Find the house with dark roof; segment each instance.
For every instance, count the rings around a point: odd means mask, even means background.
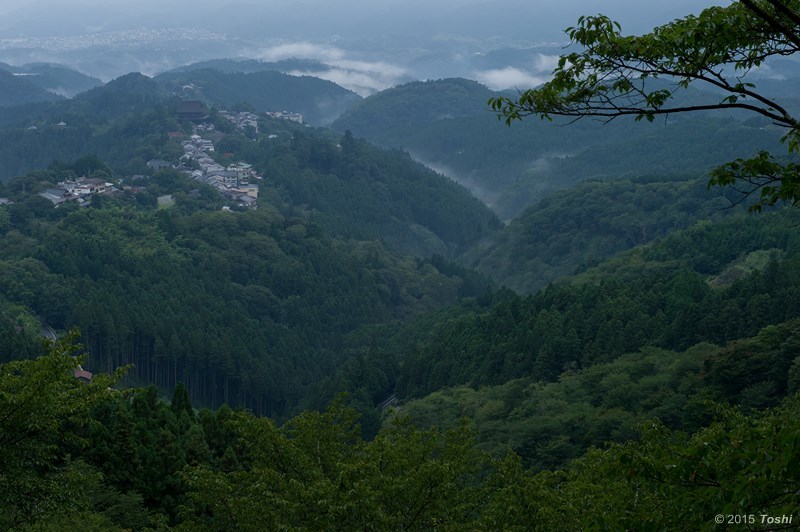
[[[194,121],[201,121],[209,119],[207,106],[202,101],[196,100],[188,100],[180,102],[175,116],[179,119],[182,119]]]

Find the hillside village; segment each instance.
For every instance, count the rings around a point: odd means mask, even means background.
[[[220,194],[234,202],[237,206],[255,209],[259,187],[254,181],[259,181],[264,178],[254,172],[250,164],[243,162],[234,163],[225,167],[219,164],[211,157],[210,153],[215,151],[213,142],[194,133],[189,140],[183,142],[184,154],[181,158],[183,171],[193,179],[206,183],[215,188]],[[250,119],[235,116],[236,120],[241,120],[242,126],[251,125]],[[198,126],[197,131],[214,127],[209,124],[202,128]],[[197,166],[196,170],[191,168]]]
[[[210,185],[232,203],[222,208],[227,209],[234,207],[256,210],[259,190],[258,182],[263,180],[263,176],[257,174],[250,163],[241,161],[225,166],[218,163],[211,155],[216,151],[213,141],[202,136],[211,134],[217,128],[210,122],[205,120],[208,116],[201,116],[195,126],[193,135],[182,143],[184,153],[176,164],[170,161],[154,159],[147,162],[147,167],[152,171],[168,168],[178,169],[193,179]],[[65,202],[74,202],[81,206],[89,206],[92,196],[102,194],[135,193],[141,189],[135,184],[145,177],[141,175],[135,175],[125,179],[129,184],[118,186],[100,177],[83,177],[59,182],[57,187],[47,189],[39,194],[53,203],[56,207]],[[259,117],[255,113],[220,111],[219,116],[229,121],[238,129],[244,131],[250,128],[257,134]],[[284,111],[266,114],[271,117],[303,124],[303,118],[300,114]],[[266,138],[273,139],[276,135],[271,135]],[[183,136],[178,131],[176,137]]]

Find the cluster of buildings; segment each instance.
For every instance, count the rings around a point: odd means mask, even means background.
[[[112,184],[101,178],[92,178],[82,177],[72,181],[65,181],[59,182],[56,188],[47,189],[39,194],[41,196],[49,200],[56,206],[69,201],[73,201],[82,206],[90,204],[90,196],[97,194],[106,194],[118,191]]]
[[[232,113],[227,111],[220,111],[218,115],[233,123],[237,128],[243,130],[249,126],[254,128],[257,133],[258,131],[258,116],[249,112]]]
[[[196,134],[188,140],[183,142],[184,154],[181,159],[184,165],[189,165],[197,168],[184,171],[194,179],[207,183],[216,189],[225,197],[236,203],[238,206],[255,209],[259,187],[255,182],[263,178],[257,175],[250,164],[240,162],[229,165],[225,167],[216,162],[208,153],[214,151],[213,142]]]
[[[209,184],[237,206],[252,209],[256,208],[259,187],[257,182],[264,179],[255,172],[250,164],[239,162],[225,166],[216,162],[209,154],[216,150],[212,141],[196,133],[182,143],[184,153],[177,168],[187,174],[193,179]],[[82,206],[89,205],[92,195],[119,192],[114,185],[100,178],[81,177],[73,181],[59,182],[57,187],[45,190],[39,194],[57,206],[65,202],[73,201]],[[195,132],[212,132],[215,128],[208,120],[207,107],[200,101],[184,101],[178,111],[179,117],[195,121]],[[239,129],[243,130],[249,126],[258,131],[258,115],[248,112],[239,112],[219,111],[220,116],[230,121]],[[266,113],[273,118],[303,123],[303,115],[286,111]],[[155,160],[147,161],[147,166],[152,170],[156,171],[162,168],[176,168],[170,161]],[[125,186],[126,191],[135,192],[137,187]],[[144,176],[133,176],[130,180],[135,181]],[[178,139],[181,132],[174,133]],[[4,198],[0,198],[6,203],[11,203]],[[276,138],[275,134],[268,138]]]
[[[274,119],[279,119],[286,120],[294,122],[301,124],[303,123],[303,119],[302,114],[285,111],[278,112],[267,112],[266,115]]]

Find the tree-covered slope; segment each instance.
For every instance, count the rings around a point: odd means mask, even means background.
[[[354,350],[370,344],[369,334],[347,338],[368,325],[404,320],[457,300],[463,279],[441,273],[433,264],[388,252],[380,243],[334,238],[300,211],[281,213],[264,202],[257,212],[194,211],[145,211],[124,207],[53,209],[46,200],[34,195],[5,208],[10,222],[3,230],[0,257],[3,300],[29,309],[30,314],[42,316],[56,329],[79,327],[90,355],[87,369],[107,372],[133,362],[135,380],[169,389],[182,379],[197,400],[214,406],[227,401],[274,415],[285,415],[301,399],[310,384],[332,373]]]
[[[693,529],[707,528],[738,515],[752,525],[759,518],[783,530],[790,526],[797,498],[792,488],[797,482],[796,449],[800,410],[796,396],[769,410],[744,412],[717,405],[714,422],[692,434],[671,430],[655,419],[640,426],[641,439],[593,449],[563,470],[534,472],[525,469],[515,452],[496,459],[476,449],[468,428],[419,430],[403,420],[393,423],[369,440],[361,435],[356,413],[336,401],[326,412],[304,412],[280,426],[271,420],[228,408],[195,411],[183,385],[177,386],[170,401],[159,401],[155,388],[115,391],[113,378],[101,377],[86,385],[71,376],[78,366],[73,345],[59,342],[36,359],[4,364],[0,373],[0,425],[4,451],[0,457],[0,488],[6,497],[0,509],[0,526],[9,529],[61,529],[144,530],[158,527],[182,530],[215,529],[429,529],[434,528],[496,530],[669,529],[678,521]],[[644,368],[639,385],[648,378],[649,368]],[[734,513],[742,506],[753,514]]]
[[[26,76],[15,75],[9,71],[0,69],[0,107],[8,107],[21,105],[33,102],[50,102],[60,100],[64,98],[43,88],[33,82]]]
[[[414,129],[422,129],[438,121],[475,115],[494,93],[479,83],[461,78],[451,78],[426,82],[414,82],[387,89],[365,99],[339,117],[333,125],[335,129],[342,130],[349,129],[358,135],[386,144],[396,144],[403,139],[403,135],[411,135]]]
[[[347,129],[378,144],[406,149],[419,160],[446,173],[471,189],[505,219],[514,218],[526,207],[555,190],[566,188],[584,179],[634,177],[642,175],[655,175],[671,178],[688,173],[704,172],[716,165],[760,148],[776,146],[782,130],[762,121],[748,121],[732,116],[672,117],[668,120],[645,124],[622,119],[609,123],[587,120],[565,127],[566,121],[553,123],[530,119],[507,128],[488,108],[487,99],[499,95],[474,82],[458,79],[413,83],[390,89],[366,98],[336,121],[331,127],[341,131]],[[705,102],[709,95],[697,92],[686,96],[687,103]]]
[[[67,66],[47,63],[32,63],[19,66],[13,66],[0,63],[0,69],[21,75],[35,85],[55,94],[70,98],[78,94],[99,86],[103,84],[101,80],[84,74]]]
[[[482,240],[460,257],[461,262],[486,274],[499,283],[524,294],[534,292],[560,277],[573,274],[576,270],[597,264],[623,250],[657,240],[674,231],[691,225],[698,220],[715,220],[742,210],[732,208],[732,202],[738,199],[729,192],[718,189],[708,190],[704,179],[664,180],[655,177],[626,180],[593,180],[553,194],[530,207],[500,231]]]
[[[285,73],[308,70],[324,70],[330,68],[323,63],[310,59],[303,59],[292,58],[276,61],[267,61],[251,59],[214,59],[190,64],[172,69],[165,73],[166,75],[209,69],[225,73],[250,73],[266,71],[273,71]]]
[[[705,340],[716,344],[756,334],[761,327],[799,317],[798,239],[796,232],[786,230],[797,220],[797,211],[786,210],[754,219],[743,214],[714,223],[702,222],[652,244],[632,250],[592,269],[569,282],[553,285],[534,295],[525,297],[503,291],[470,307],[449,310],[424,321],[401,337],[395,348],[407,354],[398,383],[399,394],[408,397],[425,395],[445,386],[499,384],[524,376],[543,381],[555,380],[565,371],[611,361],[620,355],[649,345],[680,351]],[[760,268],[731,282],[718,283],[719,276],[753,252],[765,252],[771,259],[761,261]]]
[[[303,114],[304,121],[313,125],[323,125],[331,123],[346,109],[360,100],[358,95],[329,81],[307,76],[293,76],[272,70],[258,71],[249,73],[239,72],[223,72],[212,69],[204,69],[160,74],[154,79],[166,90],[184,97],[204,100],[212,105],[228,108],[236,104],[247,104],[259,112],[271,112],[288,111]]]
[[[103,92],[111,90],[101,86],[98,93],[88,92],[86,99],[70,101],[68,106],[50,106],[40,112],[34,121],[0,128],[0,182],[45,168],[57,161],[71,163],[86,156],[98,156],[108,163],[115,172],[121,175],[139,174],[147,171],[145,162],[154,158],[178,161],[183,152],[179,143],[168,139],[168,131],[181,131],[183,127],[173,116],[168,107],[161,104],[152,104],[148,96],[122,92]],[[94,108],[99,113],[112,113],[115,108],[126,113],[111,119],[95,113]],[[31,111],[26,108],[25,117]]]
[[[800,322],[796,319],[765,328],[755,337],[736,341],[721,347],[701,342],[684,351],[678,352],[649,347],[621,356],[614,361],[563,374],[556,382],[545,383],[530,377],[513,380],[497,386],[447,388],[399,406],[396,415],[409,417],[419,427],[455,428],[464,417],[472,420],[478,447],[501,457],[510,446],[528,466],[536,470],[563,467],[586,452],[590,446],[600,447],[608,441],[624,442],[636,438],[638,424],[657,418],[671,429],[695,433],[714,417],[709,401],[734,404],[747,412],[777,405],[787,396],[798,391],[800,373],[796,348],[800,339]]]
[[[218,148],[212,154],[223,166],[242,161],[253,165],[265,179],[262,185],[263,193],[288,206],[304,206],[313,218],[333,234],[361,240],[380,240],[392,249],[423,257],[438,254],[449,257],[467,248],[480,238],[497,230],[500,224],[495,215],[463,187],[415,162],[405,154],[397,151],[377,149],[348,135],[339,136],[282,120],[261,119],[261,132],[250,138],[212,110],[210,121],[217,127],[209,136]],[[153,174],[145,163],[151,159],[163,159],[177,167],[184,152],[180,139],[192,133],[192,124],[175,118],[175,101],[165,100],[160,88],[152,79],[135,73],[80,95],[70,102],[48,109],[51,118],[44,119],[34,128],[7,127],[0,130],[1,147],[0,174],[11,177],[49,166],[56,160],[69,164],[81,158],[96,156],[108,165],[108,177],[119,178],[137,174]]]
[[[287,203],[307,206],[317,221],[333,233],[357,239],[380,239],[392,248],[410,254],[424,257],[436,253],[448,257],[470,246],[480,238],[499,229],[501,224],[490,210],[461,186],[413,161],[407,154],[398,151],[377,149],[346,134],[337,143],[328,136],[296,131],[289,145],[267,144],[253,161],[266,177],[266,184],[276,188]]]

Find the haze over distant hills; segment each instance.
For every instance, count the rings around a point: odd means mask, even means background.
[[[51,0],[27,2],[12,0],[0,6],[0,61],[16,64],[43,61],[63,63],[106,81],[135,70],[150,75],[189,63],[222,57],[261,59],[271,61],[294,57],[320,61],[327,67],[295,72],[320,76],[364,95],[410,80],[458,76],[475,79],[497,89],[534,84],[543,81],[566,40],[562,29],[573,24],[579,15],[597,12],[597,7],[582,0],[570,0],[556,4],[518,0],[451,0],[428,3],[417,0],[372,2],[358,0],[330,3],[311,0],[300,2],[235,0],[230,2],[146,1],[132,4],[110,1],[81,0],[65,4]],[[622,22],[629,31],[644,31],[665,20],[718,3],[707,0],[684,0],[645,9],[632,0],[605,1],[603,11]]]

